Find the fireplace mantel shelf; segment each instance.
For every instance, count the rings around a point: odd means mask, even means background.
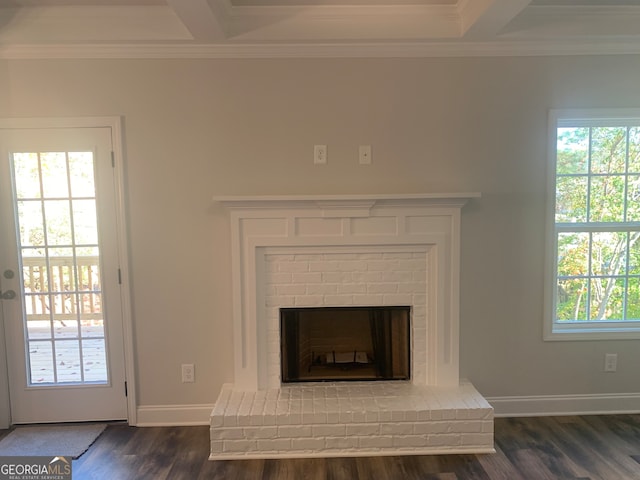
[[[314,205],[320,207],[358,206],[370,208],[377,204],[400,204],[439,205],[452,205],[461,206],[471,199],[481,197],[480,193],[474,192],[465,192],[463,193],[421,193],[399,194],[342,194],[320,195],[268,195],[246,196],[214,196],[212,200],[216,203],[220,203],[228,208],[271,208],[283,206],[291,207],[306,207]]]

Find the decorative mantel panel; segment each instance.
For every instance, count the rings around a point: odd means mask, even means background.
[[[459,268],[460,212],[464,203],[480,194],[455,194],[357,195],[218,197],[213,199],[231,210],[235,373],[234,388],[253,391],[275,387],[273,375],[268,369],[274,354],[267,328],[269,311],[265,305],[266,287],[265,258],[271,254],[310,254],[396,252],[426,252],[427,269],[424,296],[429,300],[425,307],[424,328],[417,331],[426,338],[415,338],[416,344],[425,343],[424,359],[413,358],[415,375],[412,380],[415,385],[452,386],[459,384]],[[299,297],[300,304],[304,304],[306,299]]]

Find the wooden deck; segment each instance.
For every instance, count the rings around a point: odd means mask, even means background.
[[[82,340],[78,341],[78,327],[76,321],[54,322],[53,337],[55,341],[51,341],[51,330],[48,322],[35,322],[31,321],[28,329],[30,341],[29,346],[29,354],[31,370],[31,384],[64,383],[83,381],[81,369],[84,364],[84,382],[103,382],[107,380],[107,367],[102,325],[89,325],[81,326]],[[57,382],[55,382],[53,360],[57,374]],[[82,350],[83,364],[80,360],[80,348]],[[56,348],[54,356],[51,348]]]

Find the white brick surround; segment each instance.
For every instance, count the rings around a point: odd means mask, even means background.
[[[388,454],[413,454],[493,451],[493,410],[471,384],[459,380],[459,245],[460,211],[465,202],[478,194],[454,195],[378,195],[222,198],[216,199],[231,210],[234,323],[234,384],[225,386],[219,396],[211,419],[211,459]],[[299,384],[280,385],[279,308],[284,307],[396,306],[411,305],[411,381]]]
[[[427,249],[414,246],[378,247],[326,247],[322,249],[306,247],[287,248],[288,254],[269,253],[280,249],[267,249],[265,256],[265,296],[267,331],[267,388],[280,388],[280,348],[279,307],[363,306],[412,306],[411,318],[412,330],[411,337],[412,379],[426,379],[427,373],[427,290],[426,286],[427,264]]]

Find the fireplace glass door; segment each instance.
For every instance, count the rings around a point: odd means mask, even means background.
[[[281,377],[283,383],[313,381],[382,380],[408,380],[410,376],[410,306],[394,306],[390,307],[339,307],[317,308],[284,308],[280,310]]]

